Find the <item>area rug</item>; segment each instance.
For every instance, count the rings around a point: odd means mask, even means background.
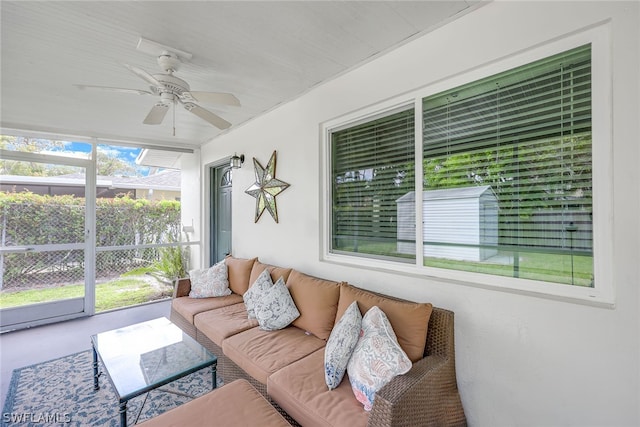
[[[0,422],[2,426],[41,426],[45,425],[68,426],[112,426],[116,427],[120,425],[118,398],[105,373],[100,378],[100,390],[94,391],[93,382],[92,353],[88,350],[57,359],[14,370]],[[133,399],[127,405],[127,425],[133,425],[153,417],[212,390],[211,368],[207,368]]]

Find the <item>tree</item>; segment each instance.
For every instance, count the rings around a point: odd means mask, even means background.
[[[0,174],[5,175],[36,176],[53,176],[66,174],[75,172],[73,168],[59,165],[52,165],[36,162],[4,160],[0,160]],[[64,143],[60,141],[2,135],[0,139],[0,149],[11,151],[16,151],[30,153],[39,153],[64,149]]]
[[[500,201],[500,210],[509,210],[518,206],[520,214],[528,214],[538,209],[556,208],[567,200],[578,197],[591,199],[591,135],[587,134],[560,138],[549,140],[533,141],[490,148],[463,151],[464,147],[457,152],[442,154],[438,156],[429,156],[423,161],[424,169],[424,188],[428,190],[464,187],[478,185],[490,185]],[[526,202],[526,208],[522,207],[522,202]]]
[[[0,175],[39,176],[56,176],[75,173],[77,169],[69,166],[57,165],[25,161],[0,160]],[[61,154],[69,151],[67,147],[68,143],[62,141],[0,135],[0,149],[29,153],[59,152]],[[120,158],[117,151],[105,149],[99,146],[97,152],[97,174],[105,176],[143,176],[146,168],[136,166]]]
[[[102,150],[97,150],[97,175],[110,176],[134,176],[138,175],[136,168],[132,165],[117,157],[115,153]]]
[[[64,143],[60,141],[41,139],[33,138],[2,135],[0,139],[0,148],[5,150],[27,152],[38,153],[46,151],[51,151],[56,149],[60,149],[64,147]]]

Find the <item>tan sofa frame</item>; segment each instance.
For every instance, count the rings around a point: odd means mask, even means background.
[[[413,364],[412,369],[406,374],[397,376],[378,392],[369,416],[368,425],[373,427],[384,426],[466,426],[466,420],[457,386],[455,365],[454,312],[434,306],[429,322],[424,357]],[[266,385],[256,380],[225,356],[221,348],[197,330],[197,328],[172,308],[170,316],[171,320],[218,357],[218,370],[226,383],[239,379],[246,379],[282,413],[293,426],[298,424],[272,401],[268,395]],[[190,279],[179,279],[174,290],[174,298],[188,296],[190,288]],[[401,300],[390,296],[378,294],[386,298]]]

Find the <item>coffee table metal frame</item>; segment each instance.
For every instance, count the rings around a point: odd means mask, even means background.
[[[203,352],[209,356],[201,362],[190,365],[188,368],[179,370],[168,376],[164,376],[160,380],[148,382],[146,385],[138,387],[127,393],[122,395],[109,371],[109,360],[105,360],[100,352],[99,339],[107,334],[111,334],[112,340],[114,335],[121,333],[137,334],[136,329],[142,325],[146,326],[172,329],[174,328],[180,329],[166,318],[160,318],[150,321],[141,323],[91,336],[92,351],[93,357],[93,373],[94,391],[100,390],[99,378],[102,374],[99,370],[98,358],[102,362],[108,377],[115,391],[118,396],[120,421],[121,427],[127,427],[127,404],[129,400],[181,378],[205,368],[211,366],[212,370],[212,388],[216,389],[217,373],[217,357],[209,352],[200,344],[188,335],[180,330],[182,333],[182,342],[186,342],[189,346]],[[148,336],[139,335],[141,340],[146,340]],[[165,351],[168,346],[161,347],[156,348]],[[166,358],[166,351],[162,356]]]

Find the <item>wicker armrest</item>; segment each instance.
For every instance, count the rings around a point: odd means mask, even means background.
[[[180,278],[175,281],[174,287],[173,298],[188,296],[191,288],[190,279],[188,278]]]
[[[462,426],[466,426],[466,420],[460,399],[457,387],[454,367],[450,360],[441,356],[427,356],[414,364],[411,370],[406,374],[397,376],[380,390],[376,395],[368,424],[370,426],[408,426],[413,425]]]

